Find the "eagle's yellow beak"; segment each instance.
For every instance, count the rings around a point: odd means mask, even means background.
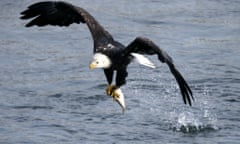
[[[89,65],[89,68],[92,69],[96,68],[96,64],[93,63],[95,62],[91,62]]]

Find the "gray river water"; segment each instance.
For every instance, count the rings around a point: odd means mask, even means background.
[[[88,65],[91,59],[93,43],[86,25],[80,25],[74,24],[67,28],[47,26],[41,28],[37,27],[25,28],[26,21],[19,20],[20,12],[37,0],[0,0],[0,11],[0,144],[45,144],[54,143],[73,144],[82,143],[86,144],[113,143],[119,144],[124,143],[139,144],[143,143],[182,144],[237,144],[240,140],[240,12],[240,1],[236,0],[131,0],[114,1],[110,0],[69,0],[69,2],[82,7],[89,11],[116,39],[126,45],[139,36],[145,36],[151,39],[172,56],[178,69],[188,82],[194,93],[195,101],[192,107],[184,105],[177,85],[167,66],[158,62],[157,57],[148,57],[157,65],[156,69],[147,68],[134,63],[129,66],[129,75],[127,79],[127,84],[122,89],[126,97],[127,111],[123,115],[119,106],[109,97],[105,95],[106,81],[102,70],[89,70]]]

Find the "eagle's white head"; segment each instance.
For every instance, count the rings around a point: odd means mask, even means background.
[[[99,68],[109,68],[111,65],[112,64],[110,58],[107,56],[101,53],[95,53],[91,62],[89,66],[90,69]]]

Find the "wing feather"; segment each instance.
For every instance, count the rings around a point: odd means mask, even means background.
[[[24,19],[28,19],[36,17],[35,19],[34,19],[25,26],[30,27],[34,25],[41,26],[50,25],[67,26],[73,23],[81,23],[79,22],[85,23],[84,17],[81,16],[73,5],[69,4],[65,2],[38,2],[40,3],[36,3],[28,7],[28,9],[22,12],[21,13],[22,16],[19,18]]]
[[[25,11],[21,12],[21,19],[32,19],[28,24],[27,22],[26,27],[30,27],[35,25],[38,26],[44,26],[48,25],[59,26],[68,26],[74,23],[86,23],[92,35],[94,41],[94,45],[95,47],[94,51],[95,53],[98,42],[101,42],[106,41],[104,42],[112,41],[113,39],[109,32],[106,31],[95,19],[95,18],[84,9],[80,7],[78,7],[66,2],[56,1],[48,1],[46,2],[41,2],[35,3],[29,6]]]
[[[171,57],[164,51],[161,49],[154,43],[150,40],[146,38],[142,37],[137,37],[134,41],[129,44],[124,51],[124,55],[128,56],[129,55],[132,53],[148,54],[149,55],[157,54],[160,61],[167,64],[168,65],[171,72],[174,76],[180,88],[184,103],[186,104],[188,103],[191,107],[192,103],[192,100],[194,100],[192,92],[190,88],[185,80],[181,74],[176,68]]]

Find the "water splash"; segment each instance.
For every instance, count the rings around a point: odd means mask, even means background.
[[[200,104],[199,108],[188,110],[182,110],[173,112],[174,119],[175,121],[172,127],[173,130],[175,131],[187,133],[195,133],[205,131],[212,131],[217,130],[220,128],[216,125],[218,125],[217,117],[215,113],[210,109],[212,109],[208,103],[209,102],[205,101],[201,103]]]
[[[209,96],[208,89],[207,91],[205,87],[204,90],[204,92],[202,93],[206,99],[195,102],[196,105],[197,106],[191,109],[186,109],[184,108],[173,112],[172,115],[173,116],[175,121],[173,126],[172,127],[173,130],[176,131],[187,133],[192,133],[206,131],[210,131],[217,130],[219,129],[218,124],[217,116],[216,116],[215,112],[211,111],[213,110],[213,105],[209,103],[208,99],[206,98]]]
[[[216,126],[216,122],[215,118],[214,120],[210,117],[202,117],[197,115],[197,117],[194,113],[190,112],[181,112],[177,118],[177,122],[175,126],[173,128],[174,131],[177,131],[187,133],[191,133],[205,131],[218,130],[218,127]]]

